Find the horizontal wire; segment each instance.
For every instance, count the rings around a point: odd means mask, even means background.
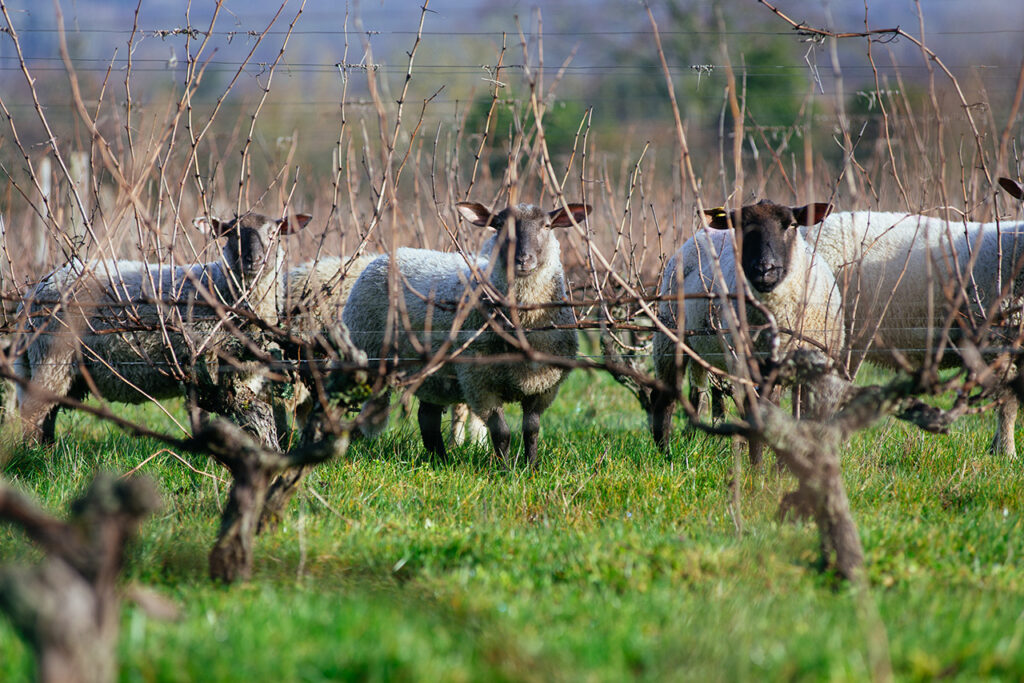
[[[255,29],[241,30],[208,30],[187,26],[167,29],[139,28],[135,35],[151,37],[168,38],[188,35],[221,36],[233,39],[237,37],[257,37],[265,31]],[[371,30],[360,31],[350,30],[349,35],[361,35],[378,36],[387,35],[406,36],[419,35],[444,37],[451,36],[487,37],[518,36],[516,31],[425,30],[421,31],[405,30]],[[661,36],[797,36],[801,34],[794,30],[777,31],[759,30],[658,30]],[[546,31],[540,32],[524,31],[523,35],[528,39],[549,36],[654,36],[651,30],[563,31]],[[968,30],[928,31],[928,36],[969,36],[1003,34],[1023,34],[1024,29],[995,28],[991,29]],[[131,28],[76,27],[65,29],[66,34],[116,34],[131,35]],[[269,36],[280,35],[328,35],[337,36],[343,32],[338,29],[296,29],[292,31],[273,29],[264,33]],[[58,33],[59,29],[55,27],[26,27],[14,29],[16,33]]]
[[[793,101],[794,97],[807,97],[809,92],[805,89],[774,89],[770,92],[747,93],[748,102],[754,100]],[[559,96],[553,100],[556,105],[560,102],[623,102],[623,98],[609,97],[600,98]],[[723,94],[709,88],[701,92],[687,93],[686,98],[692,100],[722,101]],[[1007,83],[1008,87],[986,87],[987,93],[1013,93],[1016,89],[1008,85],[1016,81],[1016,76],[1001,78],[991,78],[988,82],[1002,81]],[[833,98],[838,94],[835,90],[830,90],[810,92],[810,98],[817,100]],[[430,98],[432,104],[448,104],[471,101],[469,96],[465,98]],[[299,110],[305,106],[305,102],[276,104],[268,101],[264,106],[291,106]],[[664,96],[652,95],[643,97],[629,96],[628,101],[643,99],[664,102]],[[30,72],[64,72],[63,67],[53,66],[30,70]],[[360,106],[370,106],[374,104],[372,100],[350,100],[345,104]],[[966,120],[964,114],[948,114],[943,116],[944,120]],[[139,69],[140,72],[163,72],[167,70],[154,67]],[[99,68],[87,68],[79,70],[84,73],[106,71]],[[9,71],[21,71],[18,67],[0,67],[0,72]],[[907,118],[901,114],[897,117],[890,113],[890,119],[901,120]],[[236,69],[225,69],[214,71],[235,73]],[[42,103],[42,107],[63,106],[60,103],[53,105]],[[213,105],[216,100],[212,98],[203,104]],[[194,97],[192,101],[193,106],[202,103]],[[860,114],[848,114],[848,118],[856,119]],[[247,106],[245,102],[233,106]],[[314,73],[305,70],[301,73]],[[24,104],[14,106],[33,106]],[[846,91],[847,96],[852,94]],[[928,120],[936,120],[932,117]]]
[[[260,363],[271,370],[316,364],[323,369],[348,369],[362,366],[354,361],[320,359],[284,359]],[[566,360],[596,360],[619,363],[629,359],[675,358],[675,353],[656,354],[651,352],[609,355],[605,354],[578,354],[574,356],[551,354],[554,358]],[[843,353],[867,353],[869,357],[897,353],[906,354],[934,352],[934,349],[881,347],[868,349],[863,348],[843,349]],[[125,366],[146,366],[155,368],[180,367],[187,364],[162,361],[107,361],[114,368]],[[378,357],[367,357],[367,363],[392,362],[406,364],[425,364],[430,360],[420,357]],[[107,368],[101,361],[93,360],[82,362],[76,360],[68,362],[47,361],[31,363],[31,367],[54,366],[93,366],[100,365],[102,370]],[[987,347],[979,351],[984,355],[1024,355],[1024,349],[1012,347]],[[736,353],[717,352],[699,353],[693,352],[697,357],[707,360],[715,360],[736,357]],[[237,368],[226,362],[224,367],[218,368],[217,372],[255,372],[250,368]],[[770,352],[753,349],[744,352],[756,357],[766,356]],[[943,353],[947,356],[957,356],[956,348],[947,348]],[[462,356],[477,361],[486,361],[489,356]],[[501,360],[496,363],[535,362],[525,358],[520,361]],[[465,363],[455,358],[443,362]],[[684,354],[684,358],[688,358],[690,354]]]
[[[650,75],[661,73],[660,67],[599,65],[565,69],[568,75],[606,75],[611,73]],[[795,64],[769,67],[754,67],[745,71],[737,66],[734,71],[762,79],[774,79],[791,78],[794,74],[807,70],[808,66]],[[434,76],[479,76],[484,80],[493,79],[478,66],[454,67],[446,65],[415,67],[417,72],[430,72]],[[952,70],[976,69],[989,72],[983,76],[990,81],[1015,81],[1019,71],[1017,67],[998,65],[965,65],[948,67]],[[277,67],[278,73],[301,74],[317,74],[336,73],[339,67],[332,63],[310,64],[291,66],[285,63]],[[668,67],[675,77],[688,76],[695,80],[714,82],[726,77],[724,72],[720,77],[713,72],[699,75],[693,64]],[[74,70],[88,73],[105,72],[110,68],[117,72],[127,72],[127,62],[96,59],[97,65],[76,66]],[[149,65],[138,66],[133,59],[132,72],[147,73],[184,71],[184,64],[166,66],[168,59],[156,59]],[[54,60],[34,60],[28,57],[26,64],[29,72],[62,72],[66,70],[62,62]],[[210,73],[233,73],[239,70],[238,63],[219,62],[204,69]],[[400,65],[378,65],[375,70],[387,74],[404,75],[408,67]],[[0,59],[0,71],[22,71],[21,66],[12,58]],[[851,65],[843,68],[843,72],[860,70],[873,73],[870,66]],[[264,73],[263,64],[250,63],[243,71]],[[808,94],[806,89],[790,88],[784,94]],[[927,66],[900,66],[899,70],[926,70]],[[352,65],[348,71],[363,71],[362,67]],[[760,72],[753,68],[766,68],[771,70]],[[879,73],[893,69],[881,68]],[[778,73],[786,69],[793,73]],[[44,64],[33,64],[40,61],[48,61]],[[764,97],[764,93],[757,93],[757,97]],[[1002,71],[1006,76],[994,73]]]
[[[261,35],[329,35],[336,36],[342,32],[337,29],[296,29],[292,31],[272,29],[266,32],[255,29],[233,30],[207,30],[189,26],[177,27],[168,29],[138,28],[135,35],[165,38],[189,35],[220,36],[231,38],[242,37],[257,37]],[[419,31],[405,30],[370,30],[360,31],[350,30],[349,35],[415,35],[497,37],[515,35],[512,31],[428,30]],[[754,30],[668,30],[659,30],[660,35],[687,36],[691,35],[778,36],[796,36],[795,30],[778,31]],[[547,36],[654,36],[651,30],[563,31],[546,31],[540,32],[524,31],[523,36],[529,39]],[[995,29],[972,30],[928,31],[928,35],[935,36],[1010,34],[1024,33],[1024,29]],[[64,29],[67,34],[132,34],[132,28],[77,27]],[[55,27],[26,27],[14,29],[16,33],[58,33],[59,29]]]
[[[266,101],[262,107],[298,111],[337,109],[341,107],[375,107],[373,100],[366,98],[344,100],[306,100],[298,102],[290,98],[286,101]],[[926,113],[908,115],[902,111],[897,118],[892,112],[887,115],[890,122],[913,121],[931,123],[961,122],[968,120],[963,112],[946,114]],[[760,125],[751,128],[770,133],[788,133],[804,130],[808,125],[804,122],[794,123],[769,120],[759,120]],[[581,103],[585,104],[622,103],[622,97],[590,97],[560,96],[553,102],[556,106],[560,103]],[[750,100],[792,100],[787,94],[805,96],[807,91],[776,91],[772,94],[760,94]],[[847,113],[845,121],[883,121],[887,116],[879,112],[869,113]],[[629,102],[656,103],[668,105],[663,95],[652,94],[648,95],[630,95]],[[813,123],[837,123],[842,120],[839,115],[818,112],[809,117]],[[254,106],[254,102],[242,100],[221,102],[220,109],[242,109]],[[435,97],[430,100],[433,105],[466,104],[470,98],[453,98]],[[68,102],[44,102],[40,104],[44,110],[75,109],[76,105]],[[721,100],[722,94],[698,93],[687,95],[689,100],[697,99],[702,101]],[[5,103],[8,110],[34,110],[36,105],[31,102]],[[203,102],[193,97],[192,102],[194,110],[200,111],[203,106],[214,107],[214,100]],[[987,93],[1015,93],[1015,87],[999,88],[988,86]],[[824,94],[814,93],[813,97],[817,100],[834,97],[836,93],[827,90]],[[99,103],[94,100],[84,100],[87,107],[95,107]],[[516,99],[515,104],[526,105],[529,101]],[[599,119],[601,114],[599,109],[596,115]],[[1016,79],[1006,78],[1007,83]],[[758,141],[751,143],[760,146]]]
[[[302,67],[346,68],[361,71],[368,68],[379,69],[391,69],[405,73],[408,68],[408,64],[396,64],[376,63],[369,65],[357,63],[345,64],[334,61],[320,62],[284,62],[277,68],[292,70]],[[662,73],[663,67],[657,64],[646,65],[638,64],[598,64],[580,65],[570,64],[558,69],[568,71],[634,71]],[[769,75],[778,70],[807,71],[806,62],[781,63],[767,64],[762,62],[755,65],[732,65],[734,71],[758,76]],[[478,73],[491,67],[477,63],[473,64],[424,64],[417,62],[414,69],[446,69],[455,72],[462,71]],[[706,79],[714,75],[714,70],[727,68],[724,64],[704,63],[700,64],[670,64],[668,69],[696,73],[698,66],[702,72],[702,78]],[[949,69],[965,69],[970,68],[990,70],[1005,69],[1016,74],[1020,67],[1011,65],[970,63],[966,64],[946,64]],[[102,64],[120,63],[127,64],[127,58],[82,58],[72,59],[74,64],[94,62]],[[50,62],[63,65],[63,57],[26,57],[26,63]],[[148,58],[132,57],[132,65],[152,63],[167,64],[168,58]],[[857,70],[872,71],[878,68],[865,64],[843,66],[842,70]],[[212,66],[232,65],[238,67],[238,62],[230,60],[201,61]],[[927,70],[931,66],[927,64],[899,65],[899,69]],[[505,63],[501,70],[522,70],[526,65],[515,63]],[[15,61],[16,57],[7,57],[8,60]]]

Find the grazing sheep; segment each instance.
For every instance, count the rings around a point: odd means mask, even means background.
[[[53,272],[28,293],[19,313],[27,315],[27,331],[20,350],[18,366],[21,376],[58,395],[82,398],[92,391],[111,401],[133,403],[184,395],[185,386],[199,378],[206,382],[217,382],[220,348],[236,337],[233,328],[213,307],[242,308],[271,323],[276,323],[281,261],[277,235],[293,233],[306,225],[312,216],[301,214],[276,220],[249,212],[231,221],[200,217],[194,221],[197,228],[217,238],[226,238],[222,261],[188,266],[164,266],[132,261],[73,261]],[[58,403],[28,393],[20,400],[23,420],[31,437],[53,441]],[[257,393],[262,382],[261,370],[243,371],[236,380]]]
[[[526,341],[532,351],[571,360],[579,346],[575,329],[535,329],[574,325],[574,314],[564,306],[493,310],[465,307],[472,297],[487,294],[480,275],[503,297],[520,305],[560,302],[567,297],[558,241],[552,229],[583,221],[591,207],[577,203],[549,212],[522,203],[494,213],[478,203],[459,203],[456,210],[473,225],[497,229],[478,254],[467,259],[458,254],[406,248],[396,250],[394,281],[402,290],[389,297],[390,255],[381,255],[364,270],[354,286],[343,316],[354,343],[370,355],[403,360],[436,354],[448,344],[463,357],[479,358],[517,352],[519,348],[488,327],[508,318],[515,324],[506,334]],[[418,418],[424,445],[430,453],[446,458],[440,427],[442,406],[465,402],[487,424],[494,449],[500,457],[508,456],[511,435],[503,413],[503,404],[514,401],[522,404],[524,454],[531,465],[536,463],[540,415],[554,399],[567,369],[537,361],[518,360],[507,362],[447,363],[426,378],[415,393],[420,400]],[[460,326],[458,316],[468,314]]]
[[[1024,222],[985,223],[956,221],[904,213],[859,211],[832,214],[822,224],[808,228],[804,237],[833,269],[844,303],[848,345],[853,353],[884,367],[899,368],[896,352],[912,366],[919,366],[937,347],[955,301],[957,317],[951,324],[947,340],[952,343],[939,364],[946,368],[961,363],[955,345],[964,330],[982,326],[996,314],[1007,314],[1024,297]],[[1015,457],[1014,427],[1018,401],[1010,394],[1000,407],[999,425],[991,450]],[[1019,330],[1014,329],[1009,336],[1016,339]]]
[[[733,212],[730,223],[742,232],[741,268],[748,292],[773,315],[781,333],[779,341],[783,351],[817,344],[828,352],[840,351],[843,343],[842,308],[831,271],[823,260],[816,257],[795,226],[820,221],[830,208],[824,203],[791,208],[764,201]],[[723,297],[738,292],[736,257],[727,214],[722,209],[706,210],[709,230],[700,231],[684,243],[667,263],[659,292],[662,297],[679,297],[683,304],[682,319],[677,321],[678,301],[670,298],[659,303],[659,319],[666,327],[686,334],[684,342],[707,363],[725,370],[742,360],[746,350],[733,337],[740,327],[738,303],[722,304]],[[707,370],[682,355],[677,359],[675,343],[663,332],[655,332],[653,348],[657,378],[675,388],[688,367],[693,389],[706,384]],[[650,418],[652,434],[660,449],[667,454],[675,401],[675,391],[654,392]],[[764,324],[764,315],[748,302],[745,308],[749,325]],[[760,335],[758,348],[764,351],[765,335]],[[751,449],[751,460],[756,462],[759,456]],[[699,400],[695,390],[691,398]]]

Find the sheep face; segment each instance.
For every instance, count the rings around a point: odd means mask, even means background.
[[[248,276],[254,275],[262,271],[267,261],[273,259],[276,255],[272,247],[280,234],[291,234],[305,227],[312,217],[308,214],[296,214],[293,220],[288,217],[275,220],[257,213],[247,213],[230,221],[222,221],[214,217],[200,217],[195,219],[194,224],[201,232],[215,238],[227,238],[223,253],[223,258],[230,272]]]
[[[799,239],[799,232],[793,228],[798,225],[809,225],[821,221],[831,209],[829,205],[820,203],[797,207],[778,205],[768,200],[763,201],[729,213],[719,208],[705,211],[709,227],[716,229],[735,228],[741,230],[741,265],[748,282],[758,292],[764,294],[772,291],[787,277]]]
[[[568,204],[568,211],[561,208],[548,212],[528,204],[510,206],[495,214],[479,203],[464,202],[457,205],[458,212],[472,224],[482,227],[493,227],[501,232],[497,247],[498,268],[505,269],[509,264],[509,256],[515,277],[524,277],[534,272],[544,261],[543,256],[556,239],[552,232],[552,228],[571,226],[573,221],[582,222],[592,207],[584,204]]]

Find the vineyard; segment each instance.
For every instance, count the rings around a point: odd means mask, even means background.
[[[0,680],[780,680],[1018,680],[1024,668],[1017,545],[1024,485],[1016,445],[1024,276],[1021,167],[1024,67],[951,12],[912,4],[907,14],[866,4],[859,20],[805,3],[650,3],[519,10],[488,2],[326,8],[291,2],[250,7],[120,8],[27,9],[0,0],[0,293],[3,303],[0,354]]]

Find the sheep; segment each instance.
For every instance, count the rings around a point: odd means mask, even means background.
[[[292,334],[311,342],[313,337],[340,321],[344,307],[354,283],[365,267],[378,256],[371,254],[351,258],[325,257],[299,264],[289,269],[284,275],[281,317],[282,322]],[[452,406],[451,430],[453,443],[460,444],[468,442],[480,444],[487,438],[486,429],[479,419],[469,411],[466,405],[461,403]],[[294,415],[297,425],[303,426],[313,403],[312,395],[304,383],[298,381],[293,384],[292,396],[279,404]],[[278,414],[279,434],[287,426],[282,414]]]
[[[253,315],[273,324],[277,322],[280,269],[279,234],[290,234],[304,227],[312,217],[306,213],[274,220],[255,213],[247,213],[230,221],[201,217],[193,221],[196,227],[216,238],[227,238],[221,261],[187,266],[158,265],[135,261],[85,261],[75,259],[50,274],[28,293],[18,313],[26,316],[27,329],[18,355],[17,374],[55,394],[80,399],[94,392],[113,402],[135,403],[184,395],[186,384],[200,374],[208,380],[218,377],[217,353],[235,334],[209,304],[248,309]],[[28,437],[53,442],[58,402],[23,392],[20,403]],[[262,372],[255,371],[238,378],[256,394],[262,383]]]
[[[283,273],[279,313],[280,324],[292,335],[311,344],[317,335],[326,332],[339,321],[353,283],[374,255],[362,255],[349,259],[334,257],[322,257],[293,266]],[[280,391],[274,396],[275,418],[279,435],[287,429],[286,413],[292,414],[297,425],[302,428],[313,405],[312,394],[304,382],[295,377],[289,386],[291,392],[285,396]]]
[[[819,221],[831,208],[824,203],[790,208],[765,200],[732,213],[731,224],[742,231],[741,267],[747,290],[774,317],[780,332],[781,351],[817,344],[829,353],[839,352],[843,344],[843,313],[830,268],[822,259],[816,257],[795,226]],[[739,329],[738,304],[722,305],[724,297],[738,292],[737,268],[729,217],[723,209],[705,210],[709,229],[694,234],[668,261],[661,281],[658,319],[668,328],[687,335],[683,341],[706,362],[721,369],[729,369],[731,357],[739,359],[741,346],[728,338]],[[665,332],[655,331],[653,349],[656,377],[674,389],[654,392],[649,418],[653,439],[667,455],[677,388],[684,372],[689,368],[693,401],[697,401],[696,388],[706,383],[707,371],[683,355],[677,359],[676,345]],[[746,304],[747,324],[763,324],[763,315],[750,303]],[[683,320],[677,320],[678,303],[683,302]],[[752,447],[751,460],[756,464],[760,456]]]
[[[377,255],[362,255],[349,259],[338,257],[325,257],[293,266],[284,274],[281,319],[295,332],[315,333],[339,320],[354,283],[366,266],[375,259]]]
[[[584,221],[591,207],[574,203],[550,212],[522,203],[494,213],[479,203],[463,202],[456,206],[458,213],[473,225],[497,229],[476,255],[467,258],[459,254],[407,248],[395,250],[394,262],[401,299],[388,295],[392,257],[383,254],[368,265],[355,283],[342,316],[355,344],[372,356],[424,357],[411,338],[415,336],[431,356],[448,343],[464,357],[484,358],[517,351],[517,347],[486,327],[504,315],[517,323],[512,333],[538,353],[573,360],[579,347],[576,333],[572,311],[560,306],[494,311],[466,310],[467,302],[487,289],[479,279],[482,274],[497,293],[520,305],[556,303],[566,299],[566,286],[560,258],[560,246],[553,229]],[[503,414],[503,404],[516,401],[523,407],[523,440],[525,459],[536,466],[540,415],[551,404],[568,369],[535,361],[520,360],[504,362],[448,363],[426,377],[415,393],[420,401],[418,419],[424,446],[432,455],[447,458],[440,430],[442,406],[465,402],[487,424],[494,451],[502,458],[508,457],[511,435]],[[459,315],[468,315],[460,328]]]
[[[844,305],[849,350],[875,364],[895,369],[902,367],[894,351],[913,367],[920,367],[939,342],[938,333],[947,323],[954,300],[959,321],[951,324],[948,340],[954,345],[961,336],[960,323],[980,327],[995,313],[1006,313],[1024,297],[1024,222],[987,223],[956,221],[905,213],[858,211],[831,214],[822,224],[808,228],[804,236],[834,271]],[[1014,427],[1018,402],[1009,392],[999,411],[999,425],[991,445],[991,451],[1015,458]],[[941,359],[940,366],[951,367],[961,362],[954,346]]]

